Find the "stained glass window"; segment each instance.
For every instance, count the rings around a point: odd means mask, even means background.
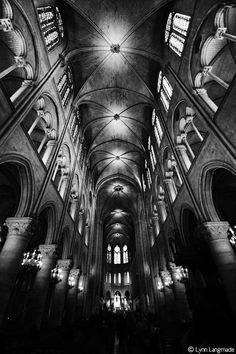
[[[114,264],[121,264],[121,253],[120,248],[117,244],[114,249]]]
[[[111,248],[110,243],[107,247],[107,263],[111,263],[112,253],[111,252]]]
[[[58,7],[47,6],[45,7],[41,7],[37,8],[40,24],[45,41],[48,51],[51,51],[60,41],[64,36],[64,31],[61,16]]]
[[[124,245],[123,248],[123,263],[128,263],[128,249],[127,245]]]
[[[184,47],[184,45],[188,30],[191,17],[190,16],[178,13],[170,13],[167,20],[165,34],[165,41],[169,46],[177,55],[181,57]]]
[[[73,93],[73,78],[71,69],[68,67],[61,77],[57,85],[58,87],[59,93],[61,97],[62,103],[64,107],[66,106],[69,100]]]

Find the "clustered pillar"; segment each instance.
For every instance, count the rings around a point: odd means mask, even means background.
[[[5,319],[7,307],[10,297],[13,292],[15,283],[18,273],[23,257],[23,255],[32,236],[33,219],[29,217],[23,217],[19,218],[14,217],[6,219],[5,225],[8,227],[8,235],[2,250],[0,254],[0,304],[1,302],[0,311],[0,326],[3,326]]]

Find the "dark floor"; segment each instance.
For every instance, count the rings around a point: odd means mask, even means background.
[[[71,353],[86,354],[185,354],[189,345],[195,348],[222,347],[233,347],[236,353],[236,338],[234,325],[227,326],[227,321],[216,321],[214,317],[210,321],[202,320],[191,323],[168,323],[165,330],[159,326],[158,319],[155,315],[149,314],[142,314],[138,312],[133,312],[116,314],[106,311],[87,320],[81,320],[73,327],[66,327],[55,330],[45,328],[40,331],[33,329],[27,332],[23,330],[11,328],[0,333],[0,354],[67,354]]]
[[[38,332],[34,329],[27,333],[17,331],[13,332],[6,331],[2,334],[1,343],[1,354],[67,354],[74,351],[76,347],[79,354],[155,354],[160,352],[159,333],[159,327],[154,317],[150,318],[134,313],[130,313],[125,316],[122,314],[115,314],[108,312],[99,316],[95,316],[86,321],[82,321],[72,328],[66,328],[58,330],[45,330]]]

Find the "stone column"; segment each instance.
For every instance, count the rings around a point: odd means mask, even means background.
[[[172,322],[176,319],[175,306],[175,301],[173,291],[173,285],[169,286],[169,287],[165,285],[165,282],[166,274],[170,275],[171,274],[167,271],[161,271],[160,273],[161,277],[164,287],[163,291],[164,295],[165,303],[165,319],[163,319],[167,322]]]
[[[160,212],[161,220],[164,223],[166,219],[167,215],[166,207],[165,202],[164,200],[158,200],[157,204],[158,204]]]
[[[70,272],[69,276],[73,277],[75,281],[75,285],[73,287],[68,289],[66,305],[66,323],[70,325],[74,323],[76,312],[77,295],[78,287],[78,283],[80,271],[79,269],[72,269]]]
[[[184,284],[177,280],[177,269],[176,265],[172,262],[169,262],[169,267],[171,275],[173,282],[174,291],[177,314],[178,319],[182,321],[182,320],[189,321],[191,318],[191,314],[187,300],[185,288]]]
[[[156,215],[152,217],[152,222],[154,229],[155,239],[159,234],[160,230],[159,219],[158,215]]]
[[[187,149],[185,145],[181,144],[177,145],[176,144],[175,148],[180,158],[182,164],[185,170],[185,172],[187,172],[191,166],[191,162],[187,153]]]
[[[5,224],[8,228],[8,233],[7,238],[0,255],[0,322],[0,326],[2,326],[4,321],[5,314],[9,300],[14,288],[14,286],[18,273],[23,257],[25,251],[29,242],[33,232],[32,223],[33,219],[29,217],[13,218],[7,218]]]
[[[224,288],[230,305],[232,309],[235,317],[236,315],[236,256],[230,244],[228,239],[227,234],[229,227],[229,222],[204,222],[199,230],[200,232],[200,236],[203,236],[209,247],[218,270]]]
[[[56,140],[49,140],[47,143],[45,152],[44,153],[42,160],[45,165],[47,165],[48,160],[49,162],[50,157],[52,154],[52,152],[57,142]]]
[[[40,329],[45,312],[45,308],[49,290],[51,278],[51,271],[55,266],[56,261],[57,257],[57,244],[52,244],[50,245],[40,245],[39,250],[42,256],[42,265],[41,269],[37,273],[35,279],[28,306],[28,309],[26,319],[26,326],[30,327],[34,326]]]
[[[66,174],[62,176],[62,179],[60,189],[60,194],[62,198],[63,199],[64,199],[66,192],[66,191],[68,184],[69,177],[68,174]]]
[[[55,285],[55,287],[51,305],[48,323],[48,327],[51,328],[56,328],[61,326],[64,314],[66,296],[68,287],[68,282],[69,272],[71,265],[72,261],[68,259],[66,260],[59,260],[57,263],[59,267],[62,271],[62,280]]]
[[[170,199],[172,203],[173,203],[176,197],[177,193],[176,186],[175,188],[174,182],[172,178],[167,178],[165,179],[164,180],[164,181],[167,187]]]

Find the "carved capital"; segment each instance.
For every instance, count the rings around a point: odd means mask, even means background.
[[[58,266],[61,270],[66,271],[67,271],[71,268],[72,262],[70,259],[65,259],[67,260],[58,260],[57,263]]]
[[[70,276],[75,277],[73,278],[77,278],[80,274],[80,269],[71,269],[70,272]]]
[[[225,39],[224,38],[223,34],[224,35],[226,33],[227,29],[226,27],[218,27],[215,34],[214,38],[221,40]]]
[[[17,67],[25,67],[26,65],[26,61],[24,57],[20,56],[15,56],[14,58],[17,65]]]
[[[224,239],[227,240],[227,232],[229,228],[229,223],[227,222],[204,222],[199,228],[198,230],[199,236],[203,236],[206,241],[212,241],[220,239]]]
[[[35,230],[35,223],[33,222],[33,218],[27,217],[23,217],[19,218],[9,217],[11,218],[7,218],[5,223],[4,225],[8,227],[8,235],[11,236],[19,236],[17,237],[24,236],[32,236]]]
[[[39,246],[39,251],[41,252],[42,258],[57,258],[57,253],[58,245],[54,244],[48,245],[44,244]]]
[[[4,30],[2,31],[7,32],[13,30],[13,26],[10,18],[3,18],[1,19],[0,20],[0,30]]]
[[[212,69],[212,66],[206,66],[208,65],[204,66],[202,72],[203,76],[205,76],[209,75]]]

